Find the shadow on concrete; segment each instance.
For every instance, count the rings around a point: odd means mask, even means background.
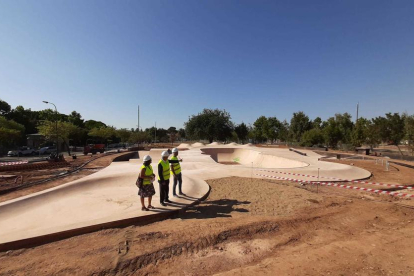
[[[196,201],[199,199],[197,198],[186,195],[177,195],[178,198],[186,199],[187,200],[192,201]]]
[[[231,217],[231,212],[250,212],[244,208],[238,208],[234,206],[250,204],[252,202],[246,201],[241,201],[229,199],[219,199],[221,200],[207,201],[203,202],[202,205],[197,205],[189,208],[183,213],[179,215],[179,218],[184,219],[204,219],[222,217]]]

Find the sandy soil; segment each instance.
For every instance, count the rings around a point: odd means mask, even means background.
[[[15,185],[14,180],[4,181],[0,182],[0,189],[7,189],[11,187],[17,186],[34,181],[46,179],[68,171],[72,168],[76,167],[94,158],[99,157],[88,164],[80,171],[62,178],[22,189],[9,192],[0,196],[0,202],[2,202],[26,195],[30,194],[54,187],[73,181],[94,173],[109,165],[115,157],[125,154],[125,152],[101,157],[98,155],[94,156],[90,155],[86,156],[80,156],[75,160],[71,159],[67,159],[68,163],[68,167],[40,170],[29,170],[21,171],[1,172],[0,175],[14,175],[23,176],[24,181],[22,184],[19,180]]]
[[[352,164],[355,166],[363,168],[371,172],[372,176],[369,180],[374,182],[397,183],[403,185],[414,185],[414,169],[413,169],[395,164],[390,164],[389,171],[386,171],[385,162],[383,166],[380,162],[376,163],[374,159],[360,160],[344,159],[339,160],[329,160],[329,162],[341,163],[350,165]]]
[[[292,183],[233,177],[208,181],[213,190],[205,202],[188,210],[175,218],[140,227],[133,226],[122,229],[109,229],[56,242],[34,248],[0,253],[0,275],[285,275],[414,275],[414,210],[401,204],[408,201],[390,201],[388,196],[366,196],[360,192],[330,188],[319,189],[319,193],[313,188]]]

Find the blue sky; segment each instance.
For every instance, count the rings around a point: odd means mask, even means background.
[[[189,115],[196,114],[204,108],[227,109],[236,123],[253,123],[261,114],[290,120],[293,112],[303,111],[312,118],[319,116],[325,119],[337,113],[349,112],[355,115],[356,103],[360,101],[360,115],[370,118],[389,112],[414,112],[414,1],[307,1],[156,1],[43,1],[1,0],[0,8],[0,97],[14,107],[19,105],[36,110],[45,109],[42,99],[55,103],[61,113],[68,113],[75,109],[86,119],[95,119],[117,127],[137,127],[137,104],[141,106],[141,127],[151,127],[156,120],[158,127],[182,127]]]

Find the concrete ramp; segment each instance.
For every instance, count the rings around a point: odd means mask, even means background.
[[[202,148],[201,151],[205,154],[210,155],[213,160],[219,163],[236,163],[241,164],[246,166],[250,166],[264,168],[279,168],[283,169],[294,168],[300,168],[309,166],[309,164],[305,162],[297,160],[290,159],[282,157],[269,153],[264,153],[254,149],[240,148],[228,148],[222,147],[220,148]]]
[[[66,237],[71,233],[86,233],[90,229],[97,230],[104,227],[115,227],[121,225],[123,220],[129,221],[129,225],[140,221],[144,221],[155,215],[180,209],[193,203],[207,194],[210,188],[203,180],[192,179],[184,175],[183,180],[185,184],[183,189],[187,196],[183,196],[179,198],[169,197],[176,203],[166,207],[160,206],[159,199],[158,182],[153,183],[157,193],[153,198],[153,205],[159,207],[154,211],[148,212],[142,211],[137,194],[138,189],[135,184],[143,160],[136,159],[130,162],[117,162],[98,172],[75,181],[54,188],[6,202],[0,204],[0,250],[17,248],[26,242],[41,243],[42,239],[47,240],[50,235]],[[153,172],[157,174],[156,167]],[[153,152],[158,155],[158,151]]]

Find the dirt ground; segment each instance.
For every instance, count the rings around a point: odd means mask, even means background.
[[[73,181],[94,173],[102,169],[107,166],[118,156],[125,154],[126,153],[118,153],[101,157],[98,155],[94,156],[90,155],[84,156],[83,155],[74,160],[67,158],[68,166],[59,168],[39,170],[33,170],[1,172],[0,175],[13,175],[22,176],[24,180],[23,184],[19,181],[15,184],[13,180],[5,181],[0,181],[0,190],[25,184],[33,181],[37,181],[50,178],[60,174],[65,173],[72,168],[76,167],[94,158],[99,157],[91,162],[84,167],[79,172],[51,181],[45,183],[32,186],[0,195],[0,202],[2,202],[26,195],[41,191]]]
[[[344,164],[351,165],[363,168],[371,172],[372,176],[369,180],[373,182],[381,182],[393,184],[408,185],[414,185],[414,169],[390,163],[389,171],[386,171],[385,163],[382,165],[380,161],[376,163],[375,159],[358,160],[346,159],[342,159],[340,160],[329,160],[329,162],[332,162]]]
[[[406,206],[410,200],[390,200],[388,196],[369,196],[360,192],[326,187],[316,192],[315,188],[288,182],[233,177],[207,181],[211,187],[211,193],[205,201],[174,218],[140,227],[133,226],[121,229],[109,229],[64,240],[33,248],[0,253],[0,275],[414,275],[414,209]]]

